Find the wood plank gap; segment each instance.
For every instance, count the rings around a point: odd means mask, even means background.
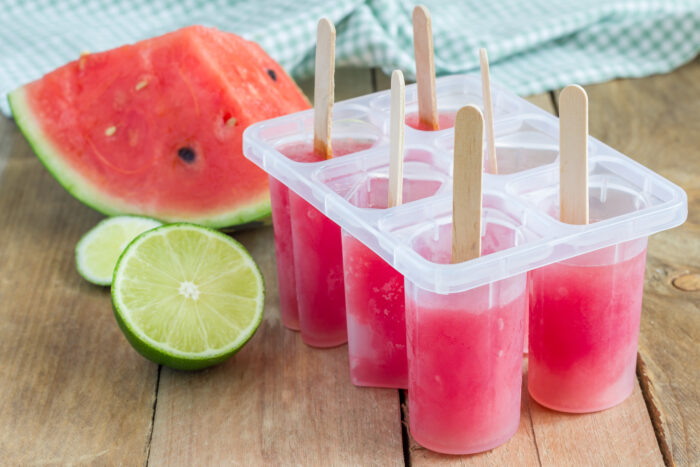
[[[652,383],[648,376],[647,367],[641,354],[642,353],[638,353],[636,372],[640,387],[641,392],[651,420],[654,431],[665,466],[675,466],[673,459],[671,449],[668,442],[666,433],[662,422],[663,412],[655,394]]]
[[[404,462],[405,467],[411,467],[410,450],[410,440],[408,432],[408,419],[406,418],[407,410],[406,390],[400,389],[398,390],[399,396],[399,406],[401,421],[402,439]]]
[[[149,433],[146,449],[146,458],[145,465],[146,467],[150,464],[150,459],[151,443],[153,435],[155,419],[157,407],[158,395],[160,381],[162,368],[162,365],[158,365],[158,369],[157,374],[154,394],[154,398],[152,415]]]
[[[522,397],[523,402],[521,403],[525,403],[527,407],[527,414],[530,421],[529,427],[532,435],[535,447],[535,451],[537,456],[538,465],[543,466],[542,462],[538,444],[536,434],[532,420],[531,405],[531,401],[529,397]],[[527,374],[525,374],[523,384],[522,390],[527,392]]]
[[[551,91],[548,93],[554,110],[554,114],[558,117],[559,115],[559,111],[558,102],[556,97],[555,91]]]

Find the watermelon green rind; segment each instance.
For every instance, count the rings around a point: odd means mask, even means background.
[[[25,88],[21,87],[8,94],[8,100],[17,125],[44,166],[69,193],[84,204],[108,216],[131,214],[153,217],[153,213],[134,211],[134,206],[124,203],[118,198],[107,195],[87,180],[76,170],[65,162],[66,158],[61,155],[60,149],[54,146],[44,134],[38,121],[34,118],[34,114],[27,101]],[[248,223],[264,219],[271,214],[270,200],[268,195],[258,202],[214,215],[205,212],[193,217],[168,217],[158,216],[158,220],[165,222],[189,222],[213,228],[220,228]]]

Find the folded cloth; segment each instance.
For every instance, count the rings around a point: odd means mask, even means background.
[[[42,0],[10,1],[0,7],[0,111],[9,115],[6,93],[79,56],[82,51],[100,51],[161,34],[191,24],[202,24],[233,32],[261,44],[266,51],[297,78],[308,76],[313,70],[316,24],[325,15],[337,25],[336,66],[380,67],[387,72],[399,68],[410,78],[414,76],[411,12],[415,2],[399,0],[309,0],[302,2],[295,0],[68,0],[52,2]],[[478,68],[477,48],[484,47],[488,49],[493,80],[524,96],[558,88],[571,83],[587,84],[619,77],[637,77],[669,71],[694,58],[700,50],[700,0],[489,0],[468,0],[450,1],[424,0],[432,15],[436,71],[438,75],[472,71]]]

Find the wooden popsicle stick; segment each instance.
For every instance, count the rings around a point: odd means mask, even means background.
[[[402,204],[403,180],[404,144],[405,110],[405,84],[403,73],[399,70],[394,70],[391,77],[391,106],[390,129],[390,156],[389,179],[388,207],[394,207]]]
[[[327,158],[332,157],[331,133],[332,117],[332,108],[334,100],[335,41],[335,28],[332,22],[326,18],[322,18],[318,23],[315,65],[314,104],[314,151],[323,155]]]
[[[588,122],[588,102],[587,95],[584,89],[577,85],[569,85],[561,92],[559,100],[560,130],[560,221],[571,224],[587,224],[589,220],[588,183],[587,150]]]
[[[482,175],[483,165],[483,132],[484,122],[482,113],[476,106],[468,105],[460,109],[457,113],[455,122],[453,184],[453,215],[452,238],[452,263],[458,263],[479,257],[481,252]]]
[[[427,7],[418,4],[413,11],[413,27],[414,53],[416,65],[416,77],[418,97],[418,106],[419,122],[434,130],[439,129],[436,93],[435,72],[432,29],[430,15]]]
[[[490,86],[490,77],[488,57],[487,52],[485,48],[481,48],[479,51],[482,85],[483,104],[485,123],[485,129],[487,146],[488,162],[488,172],[494,174],[498,174],[498,168],[495,144],[494,123],[491,89]]]

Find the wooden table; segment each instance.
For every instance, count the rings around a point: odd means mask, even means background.
[[[70,197],[45,170],[11,120],[0,117],[0,427],[0,464],[195,465],[623,465],[700,464],[700,59],[670,74],[635,80],[621,80],[587,87],[590,99],[590,133],[685,188],[690,202],[689,219],[682,227],[653,236],[649,242],[638,368],[639,383],[631,397],[618,407],[597,414],[571,415],[550,411],[529,400],[524,390],[520,429],[507,444],[484,454],[462,457],[441,456],[415,445],[405,427],[405,394],[398,390],[355,388],[349,381],[347,347],[319,351],[303,345],[298,333],[285,330],[280,322],[271,228],[237,234],[263,269],[268,291],[264,321],[251,342],[229,362],[204,371],[186,373],[156,366],[133,351],[119,330],[112,315],[108,290],[85,283],[75,271],[73,250],[77,240],[102,217]],[[337,100],[387,88],[388,78],[372,70],[341,70],[337,76]],[[556,113],[556,92],[530,97],[529,101]],[[310,92],[310,81],[301,85]]]

